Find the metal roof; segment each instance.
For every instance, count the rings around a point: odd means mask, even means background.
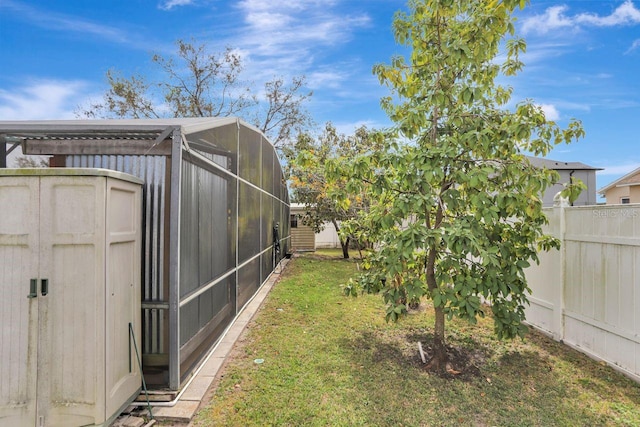
[[[122,119],[88,120],[6,121],[0,121],[0,137],[11,137],[37,139],[110,139],[116,136],[126,139],[137,140],[154,140],[169,127],[180,128],[183,134],[187,135],[193,133],[234,123],[238,123],[242,121],[235,117],[214,117],[210,118],[172,118],[150,119]],[[243,126],[254,127],[244,122]]]
[[[173,136],[181,135],[186,148],[189,149],[189,135],[208,130],[230,125],[250,129],[261,134],[260,130],[236,117],[204,117],[198,118],[121,119],[88,120],[0,121],[0,143],[14,144],[9,153],[20,143],[23,153],[34,155],[73,155],[77,154],[100,155],[170,155]]]

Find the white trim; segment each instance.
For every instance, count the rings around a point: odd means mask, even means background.
[[[628,173],[604,187],[597,191],[598,194],[604,195],[604,193],[612,188],[619,186],[619,183],[628,178],[639,173],[640,173],[640,167],[639,167]]]
[[[635,186],[639,186],[640,184],[640,182],[637,182],[633,183],[619,184],[614,187],[618,188],[621,188]]]

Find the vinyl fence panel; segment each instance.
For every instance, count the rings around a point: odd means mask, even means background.
[[[527,280],[532,291],[531,304],[527,309],[527,321],[533,326],[594,358],[602,360],[640,382],[640,205],[619,205],[617,206],[555,207],[547,210],[549,221],[547,231],[562,241],[562,249],[540,254],[540,265],[534,265],[527,270]]]

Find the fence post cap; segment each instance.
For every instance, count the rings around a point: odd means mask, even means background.
[[[561,192],[557,192],[553,199],[554,205],[554,207],[567,207],[569,206],[569,202],[567,197],[562,197]]]

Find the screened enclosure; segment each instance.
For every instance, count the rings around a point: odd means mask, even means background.
[[[51,167],[100,168],[124,172],[143,179],[143,246],[140,261],[142,269],[143,370],[147,384],[177,390],[203,356],[268,277],[289,249],[290,241],[288,192],[279,159],[273,146],[260,131],[236,118],[196,118],[190,119],[0,122],[0,143],[10,147],[19,144],[26,155],[47,156]]]

